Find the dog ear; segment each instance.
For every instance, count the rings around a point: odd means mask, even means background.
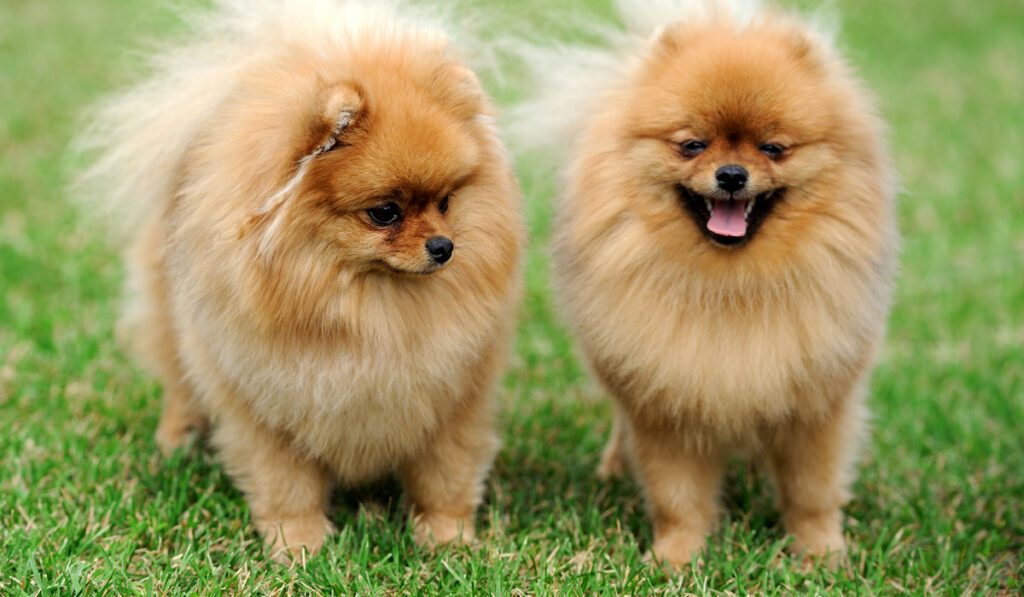
[[[327,86],[320,94],[320,101],[309,126],[308,141],[303,156],[297,161],[295,171],[278,190],[264,200],[261,206],[248,217],[238,230],[237,238],[241,239],[257,228],[264,228],[259,245],[259,254],[264,257],[269,251],[280,225],[283,208],[300,186],[307,173],[314,158],[346,143],[364,108],[363,94],[355,87],[341,82]]]
[[[676,23],[659,26],[651,37],[652,47],[667,55],[676,53],[684,49],[684,45],[682,41],[685,37],[685,28],[682,24]]]
[[[346,134],[358,120],[364,108],[364,101],[363,96],[359,89],[351,85],[343,83],[337,83],[326,88],[322,93],[321,110],[313,124],[311,132],[314,140],[312,146],[311,157],[325,153],[337,147],[346,145],[345,140]]]
[[[827,72],[826,58],[822,51],[822,47],[820,43],[812,37],[808,36],[805,32],[798,30],[793,30],[787,38],[789,54],[793,60],[813,72],[823,74]]]
[[[487,111],[485,96],[478,78],[472,70],[450,59],[446,54],[444,46],[438,46],[438,59],[441,63],[434,71],[428,82],[430,95],[438,99],[439,103],[457,118],[465,120],[469,120]]]
[[[355,87],[341,82],[328,86],[321,92],[319,106],[309,127],[309,135],[304,155],[297,161],[296,169],[289,179],[275,192],[263,201],[262,205],[247,218],[238,229],[236,238],[241,239],[258,228],[262,228],[257,254],[265,259],[272,251],[287,203],[297,191],[316,157],[337,147],[346,145],[364,109],[363,94]]]

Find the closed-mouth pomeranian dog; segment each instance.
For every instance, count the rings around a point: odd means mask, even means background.
[[[620,2],[620,9],[640,37],[622,38],[614,50],[575,48],[533,52],[544,80],[540,96],[519,111],[550,126],[537,126],[535,142],[565,141],[570,144],[566,181],[554,223],[554,269],[560,299],[586,361],[615,400],[616,419],[598,473],[615,474],[630,462],[645,492],[654,527],[653,557],[678,567],[698,556],[715,519],[723,468],[731,454],[756,455],[774,483],[793,552],[834,561],[845,551],[841,514],[865,417],[863,389],[884,331],[898,239],[891,211],[894,180],[874,103],[825,36],[800,19],[741,2]]]
[[[393,473],[400,479],[413,513],[416,542],[468,540],[474,536],[473,518],[496,447],[489,394],[503,363],[518,299],[524,230],[520,191],[492,119],[492,109],[474,74],[456,58],[445,35],[382,6],[327,0],[223,0],[194,22],[199,32],[192,40],[158,54],[153,76],[105,106],[83,143],[101,152],[85,179],[105,193],[106,204],[133,229],[134,243],[129,255],[127,330],[138,352],[163,381],[165,404],[156,439],[165,452],[182,445],[192,428],[209,427],[211,443],[227,472],[246,495],[255,526],[278,558],[319,549],[332,526],[325,513],[331,485],[351,486]]]

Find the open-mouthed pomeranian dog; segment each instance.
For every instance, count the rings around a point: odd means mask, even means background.
[[[382,6],[329,0],[222,0],[195,21],[195,38],[158,54],[151,78],[105,105],[83,143],[101,152],[85,179],[102,190],[113,215],[130,225],[134,239],[129,258],[127,330],[135,348],[164,384],[164,409],[155,438],[165,452],[181,446],[193,428],[207,428],[218,459],[247,498],[256,528],[279,559],[320,548],[332,526],[325,512],[332,485],[351,486],[396,473],[414,514],[414,538],[421,543],[469,540],[474,536],[473,516],[497,445],[489,394],[503,363],[518,300],[524,231],[521,194],[492,119],[492,108],[474,74],[460,62],[443,33]]]
[[[554,271],[562,306],[590,368],[615,399],[615,422],[598,473],[617,474],[630,462],[645,492],[654,527],[653,557],[678,567],[697,557],[715,520],[723,468],[730,455],[756,455],[774,483],[793,552],[834,561],[845,549],[841,514],[865,420],[864,385],[884,333],[898,241],[892,211],[894,179],[874,102],[825,36],[803,20],[743,2],[620,2],[620,9],[636,35],[617,39],[613,50],[566,48],[531,51],[543,79],[540,97],[519,111],[541,122],[534,142],[566,141],[570,160],[554,223]]]

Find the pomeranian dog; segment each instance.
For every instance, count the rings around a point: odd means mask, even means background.
[[[414,518],[414,538],[419,544],[473,539],[473,518],[497,444],[489,395],[503,364],[519,296],[524,228],[520,190],[492,118],[493,110],[474,73],[462,64],[441,31],[383,6],[329,0],[222,0],[196,20],[194,38],[158,53],[151,77],[105,105],[83,142],[100,153],[84,179],[101,190],[112,217],[127,223],[134,239],[128,258],[128,314],[123,322],[137,352],[162,380],[165,406],[155,438],[165,452],[183,445],[192,429],[207,428],[219,461],[246,497],[256,528],[278,559],[319,550],[332,526],[326,512],[331,486],[349,487],[394,473],[401,482]]]
[[[809,560],[824,556],[833,563],[845,550],[841,513],[865,421],[864,386],[884,332],[898,241],[892,210],[894,179],[874,102],[826,36],[801,19],[745,3],[672,1],[619,3],[633,34],[614,39],[611,50],[587,48],[533,49],[534,64],[543,80],[540,97],[521,107],[519,114],[540,122],[533,143],[567,143],[569,162],[554,224],[554,271],[561,304],[587,363],[614,399],[616,419],[598,471],[602,477],[619,473],[629,462],[643,487],[654,527],[653,557],[678,568],[697,557],[714,522],[724,466],[731,455],[755,455],[774,483],[793,551]]]

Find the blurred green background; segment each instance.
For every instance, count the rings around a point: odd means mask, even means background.
[[[532,238],[518,348],[500,395],[503,444],[480,516],[480,545],[431,555],[413,547],[393,484],[338,498],[332,516],[343,530],[322,555],[292,570],[265,563],[242,498],[206,453],[196,450],[165,461],[157,456],[152,438],[159,411],[159,388],[116,348],[112,337],[122,272],[116,249],[95,226],[85,226],[63,190],[76,165],[67,148],[85,109],[138,74],[140,40],[180,28],[167,6],[152,0],[4,1],[0,5],[0,555],[0,594],[150,593],[533,594],[821,593],[1021,593],[1024,567],[1024,115],[1024,3],[1017,1],[842,0],[830,3],[841,18],[841,46],[881,102],[903,187],[898,209],[904,239],[902,265],[886,347],[873,381],[874,430],[848,512],[847,532],[855,546],[847,568],[804,572],[780,552],[784,539],[768,488],[742,464],[734,465],[724,497],[725,517],[701,568],[674,576],[649,568],[640,560],[651,539],[637,486],[628,480],[600,484],[591,474],[610,423],[607,402],[582,373],[550,303],[545,250],[554,178],[540,157],[520,156],[519,171],[527,197]],[[494,35],[514,26],[556,37],[573,34],[561,16],[606,20],[612,12],[607,2],[507,0],[477,3],[467,10],[494,11]],[[501,83],[499,99],[514,97],[522,90],[513,73]]]

